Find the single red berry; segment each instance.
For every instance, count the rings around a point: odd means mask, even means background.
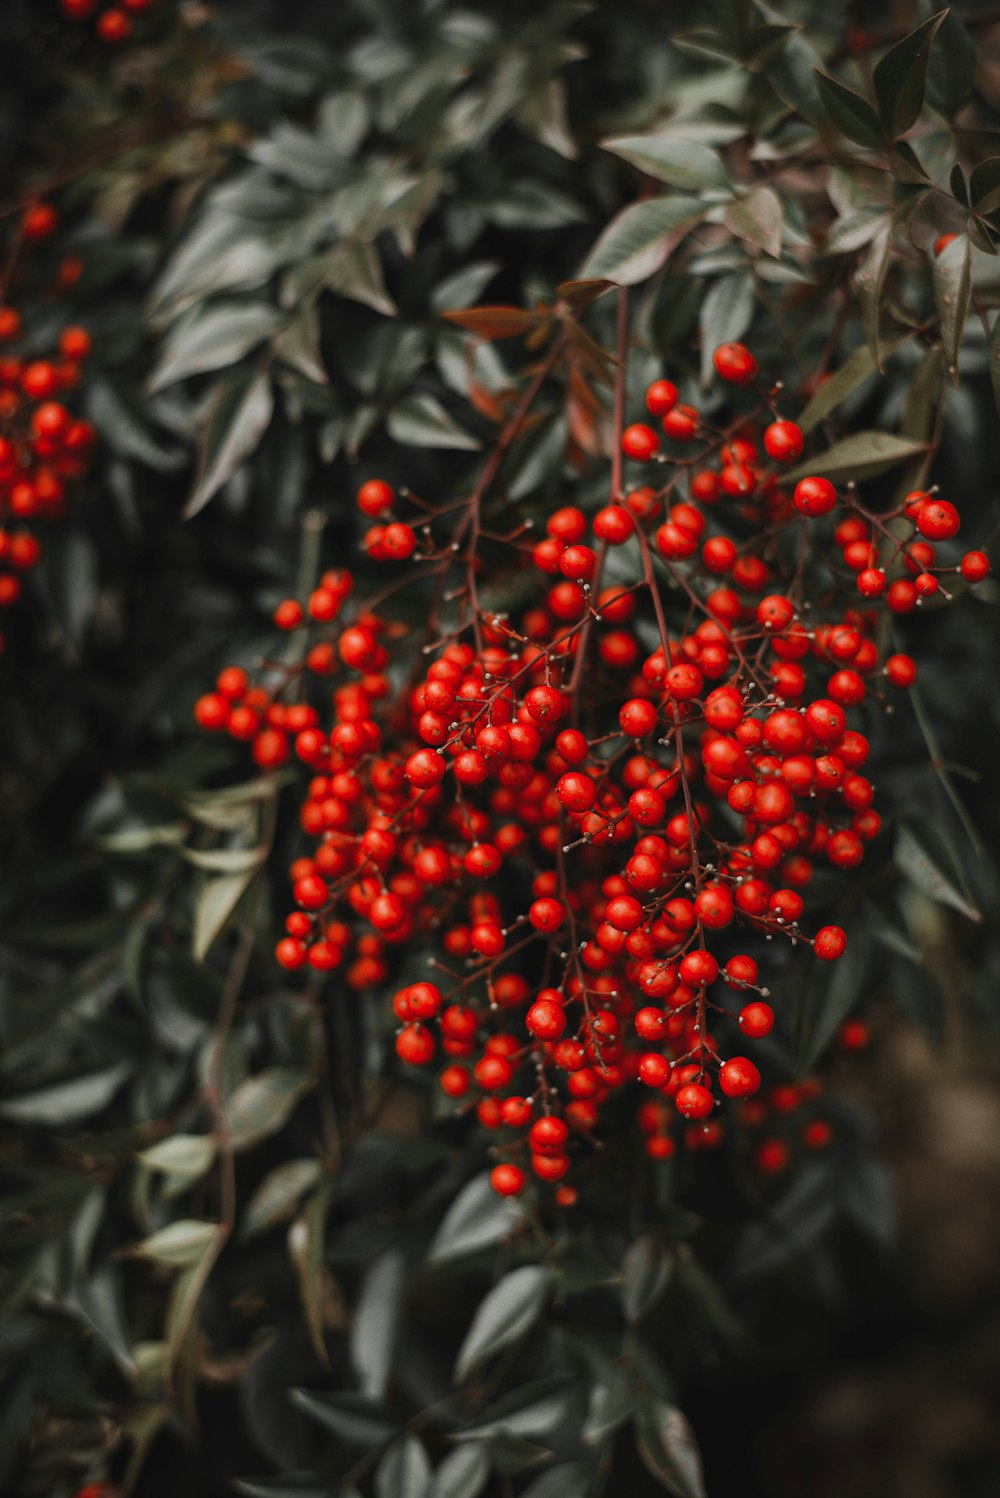
[[[705,1119],[714,1109],[714,1099],[709,1087],[693,1081],[678,1089],[675,1099],[675,1106],[682,1116],[689,1119]]]
[[[677,387],[672,381],[661,379],[649,385],[646,392],[646,406],[651,415],[662,418],[674,409],[678,402],[679,394]]]
[[[755,1064],[746,1057],[735,1057],[725,1062],[720,1069],[719,1076],[720,1088],[727,1097],[734,1098],[749,1096],[758,1091],[761,1084],[761,1075]]]
[[[830,513],[836,505],[836,490],[830,481],[821,477],[806,477],[799,481],[794,490],[793,501],[799,512],[811,519]]]
[[[814,943],[814,949],[816,956],[827,961],[837,960],[846,949],[847,942],[846,933],[840,928],[836,926],[826,926],[817,933]]]
[[[128,39],[132,31],[132,22],[124,11],[113,8],[105,11],[99,16],[96,25],[97,34],[104,41],[110,44],[118,44]]]
[[[738,1020],[741,1031],[750,1038],[762,1038],[772,1031],[774,1024],[774,1013],[772,1007],[763,1001],[753,1001],[741,1009]]]
[[[781,420],[774,422],[765,429],[763,442],[766,453],[773,461],[789,463],[796,462],[801,456],[804,450],[804,435],[800,427],[794,422]]]
[[[714,351],[713,362],[716,371],[723,380],[741,386],[751,383],[758,373],[758,363],[753,355],[743,344],[730,342],[721,345]]]
[[[635,424],[626,428],[622,435],[622,448],[625,455],[636,461],[644,462],[649,460],[659,448],[659,440],[655,432],[648,426],[641,424]]]
[[[986,554],[980,551],[970,551],[963,556],[960,567],[961,574],[965,580],[971,583],[980,582],[990,574],[991,566],[989,559]]]
[[[510,1197],[518,1195],[523,1191],[526,1181],[525,1173],[518,1167],[512,1164],[500,1164],[493,1168],[490,1174],[490,1182],[493,1189],[499,1196]]]

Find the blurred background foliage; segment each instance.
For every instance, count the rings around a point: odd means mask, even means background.
[[[635,412],[646,379],[666,372],[709,411],[704,351],[745,335],[826,445],[861,429],[937,444],[870,480],[876,502],[931,477],[962,509],[966,544],[984,544],[998,520],[995,209],[1000,198],[1000,11],[960,3],[885,67],[878,59],[931,17],[931,6],[713,0],[690,19],[669,2],[360,0],[154,5],[124,48],[109,49],[50,5],[8,0],[0,20],[4,213],[43,193],[60,206],[59,252],[83,257],[83,278],[60,304],[45,292],[45,249],[15,274],[30,347],[68,319],[85,323],[96,341],[84,402],[100,438],[93,474],[14,617],[3,663],[2,805],[0,1487],[20,1496],[68,1494],[107,1475],[143,1494],[370,1495],[380,1498],[565,1498],[645,1491],[978,1498],[996,1492],[1000,1372],[997,765],[996,586],[897,626],[922,664],[918,694],[872,725],[879,792],[892,824],[863,880],[829,894],[851,936],[850,959],[827,979],[787,965],[782,1038],[767,1058],[774,1081],[822,1066],[836,1144],[762,1193],[733,1153],[646,1167],[623,1119],[617,1186],[557,1224],[490,1195],[480,1137],[394,1073],[385,1002],[278,974],[270,957],[298,837],[286,780],[251,779],[244,752],[196,734],[190,706],[222,665],[271,652],[270,609],[322,562],[339,562],[356,540],[355,487],[374,474],[438,497],[466,492],[522,372],[520,344],[478,344],[439,313],[484,302],[534,307],[579,273],[631,283],[636,346],[628,389]],[[567,376],[505,471],[505,495],[526,514],[603,488],[601,419]],[[220,1236],[219,1112],[232,1130],[238,1229]],[[874,1045],[862,1058],[827,1057],[838,1023],[856,1013],[870,1019]],[[587,314],[594,338],[610,344],[611,297]]]

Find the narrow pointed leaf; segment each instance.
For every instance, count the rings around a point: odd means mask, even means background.
[[[705,209],[693,198],[668,196],[639,202],[625,209],[614,218],[592,248],[580,272],[580,278],[605,278],[621,285],[633,285],[645,280],[664,264],[679,233],[697,223]]]
[[[947,13],[943,9],[890,49],[880,60],[874,70],[873,79],[880,119],[888,138],[894,140],[908,131],[916,121],[923,107],[926,79],[933,41]]]
[[[724,192],[731,189],[727,172],[718,154],[700,141],[687,140],[672,130],[648,135],[611,137],[600,142],[602,148],[638,167],[643,172],[671,186],[690,191],[709,189]]]
[[[868,101],[830,75],[817,68],[813,71],[817,87],[825,109],[831,121],[844,136],[857,144],[871,148],[877,148],[885,142],[878,114]]]
[[[551,1282],[550,1272],[541,1266],[527,1265],[513,1271],[500,1280],[481,1303],[456,1359],[455,1378],[460,1382],[482,1361],[518,1340],[531,1328],[546,1302]]]

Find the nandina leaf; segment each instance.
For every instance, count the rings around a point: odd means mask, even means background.
[[[754,188],[744,196],[727,205],[723,212],[723,222],[730,232],[765,252],[774,258],[780,258],[782,245],[783,211],[781,199],[773,189],[763,186]]]
[[[362,1392],[372,1399],[379,1399],[384,1395],[390,1372],[397,1335],[404,1284],[404,1257],[398,1250],[391,1250],[376,1259],[364,1277],[352,1325],[350,1342],[352,1362],[360,1377]]]
[[[892,47],[875,66],[873,77],[880,118],[888,139],[894,140],[908,131],[916,121],[923,106],[926,79],[933,41],[948,12],[942,10]]]
[[[282,1128],[304,1094],[313,1085],[308,1075],[299,1068],[285,1066],[269,1068],[243,1082],[232,1095],[226,1109],[233,1149],[238,1151],[250,1148]]]
[[[542,1266],[526,1265],[509,1273],[495,1285],[479,1306],[456,1360],[455,1379],[460,1382],[481,1362],[522,1338],[535,1322],[546,1302],[551,1284],[551,1272]]]
[[[652,1476],[676,1498],[707,1498],[702,1471],[701,1459],[689,1423],[680,1410],[656,1395],[650,1395],[640,1403],[636,1415],[636,1444],[644,1464]]]
[[[485,1173],[474,1178],[453,1201],[432,1243],[428,1257],[433,1264],[474,1252],[493,1244],[514,1228],[523,1217],[523,1209],[513,1198],[499,1198],[490,1185],[489,1175]]]
[[[1000,205],[1000,157],[990,157],[977,165],[972,171],[969,181],[969,193],[972,205],[980,214],[992,214]]]
[[[464,309],[443,310],[441,317],[462,327],[484,340],[495,340],[520,336],[536,326],[542,319],[542,314],[514,306],[495,305]]]
[[[817,67],[814,76],[820,96],[830,119],[840,132],[850,140],[863,146],[875,148],[885,143],[878,115],[870,103],[860,95]]]
[[[608,279],[620,285],[633,285],[645,280],[662,266],[682,233],[700,220],[706,210],[696,199],[684,196],[667,196],[638,202],[625,209],[613,219],[592,248],[580,272],[581,277]]]
[[[631,163],[648,175],[671,186],[688,191],[712,190],[726,192],[731,190],[728,174],[718,154],[700,141],[686,139],[674,129],[652,134],[611,137],[600,142],[601,147]]]
[[[200,511],[223,485],[238,471],[258,447],[273,414],[273,397],[270,377],[268,371],[259,371],[223,383],[217,388],[210,416],[203,435],[196,482],[183,512],[183,518],[190,519]]]
[[[813,474],[843,481],[871,477],[909,458],[926,451],[926,442],[875,431],[861,431],[853,434],[799,465],[785,476],[790,483]]]
[[[422,1443],[413,1435],[405,1435],[400,1441],[389,1448],[383,1457],[376,1471],[374,1480],[375,1498],[428,1498],[431,1470],[430,1463]]]
[[[189,1219],[182,1219],[171,1223],[138,1244],[137,1251],[142,1255],[170,1266],[188,1266],[196,1262],[218,1233],[218,1223]]]
[[[441,1463],[434,1475],[429,1498],[478,1498],[489,1477],[491,1465],[486,1447],[476,1444],[458,1446]]]
[[[317,1182],[322,1167],[317,1159],[305,1158],[288,1161],[268,1173],[257,1188],[245,1209],[240,1232],[242,1238],[249,1239],[288,1219],[293,1213],[302,1195]]]
[[[622,1296],[626,1319],[631,1323],[637,1323],[656,1302],[665,1290],[672,1272],[674,1259],[655,1233],[650,1232],[637,1239],[626,1252],[622,1267],[623,1275]]]
[[[958,384],[959,375],[958,364],[972,288],[971,244],[967,236],[962,235],[933,257],[933,275],[935,299],[939,318],[942,344],[948,373],[954,384]]]

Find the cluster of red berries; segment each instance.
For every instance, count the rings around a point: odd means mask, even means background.
[[[106,44],[117,45],[129,40],[133,33],[134,17],[148,11],[154,0],[119,0],[115,4],[104,9],[96,16],[95,31],[99,39]],[[59,0],[61,12],[71,21],[81,22],[90,20],[99,11],[99,0]]]
[[[43,549],[32,527],[39,522],[58,518],[64,513],[69,487],[85,474],[96,436],[90,424],[73,416],[63,399],[81,385],[83,364],[91,350],[91,339],[84,327],[70,326],[63,330],[53,357],[41,358],[17,353],[22,334],[22,319],[15,305],[0,305],[0,609],[14,605],[22,594],[24,574],[39,564]],[[57,224],[55,210],[43,202],[28,209],[22,219],[21,237],[30,244],[49,238]],[[60,266],[60,286],[66,279]]]
[[[939,591],[941,573],[986,574],[981,553],[941,565],[933,547],[959,528],[954,507],[924,492],[890,515],[873,515],[822,476],[804,478],[788,493],[780,472],[804,453],[801,428],[778,416],[749,349],[725,344],[714,356],[721,378],[757,390],[757,409],[716,431],[663,379],[648,387],[646,406],[678,453],[666,457],[651,425],[628,426],[620,442],[629,459],[666,464],[665,482],[627,488],[616,457],[609,502],[590,515],[574,505],[552,509],[540,541],[488,531],[482,514],[486,480],[463,505],[437,509],[376,479],[359,490],[368,557],[410,569],[373,600],[354,600],[351,575],[329,571],[304,604],[286,599],[274,614],[281,629],[309,629],[302,666],[272,667],[266,688],[232,665],[194,708],[199,724],[251,741],[257,765],[272,770],[294,757],[311,772],[300,824],[317,846],[290,869],[295,906],[275,955],[286,970],[339,971],[350,989],[385,985],[395,950],[433,945],[427,977],[393,993],[398,1058],[420,1068],[440,1059],[439,1088],[503,1140],[491,1179],[501,1195],[521,1192],[529,1170],[569,1206],[571,1160],[599,1129],[603,1104],[637,1083],[655,1094],[638,1112],[650,1157],[673,1154],[676,1130],[690,1149],[715,1147],[728,1121],[757,1127],[816,1098],[816,1082],[772,1088],[762,1100],[759,1067],[733,1045],[767,1037],[777,1021],[750,942],[780,938],[830,963],[845,952],[846,933],[831,923],[807,935],[805,905],[816,865],[853,870],[882,826],[865,768],[870,744],[847,714],[916,677],[908,655],[880,656],[877,605],[903,612]],[[481,603],[483,540],[534,564],[535,593],[512,617]],[[423,652],[414,648],[413,627],[386,616],[385,600],[433,578]],[[788,1163],[790,1141],[776,1134],[752,1149],[757,1168],[772,1175]],[[332,720],[310,700],[309,678],[333,679]],[[800,1134],[806,1149],[829,1142],[830,1124],[812,1116]],[[839,509],[832,551],[818,518]]]

